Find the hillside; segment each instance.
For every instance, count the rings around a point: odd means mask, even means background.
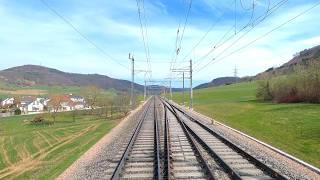
[[[217,78],[208,83],[201,84],[194,88],[195,89],[199,89],[203,88],[214,87],[223,85],[230,84],[234,83],[240,80],[240,78],[236,77],[219,77],[221,78]]]
[[[263,72],[258,74],[255,76],[251,76],[239,78],[235,77],[223,77],[217,78],[207,83],[201,84],[194,88],[195,89],[199,89],[213,87],[229,84],[232,84],[236,82],[247,82],[258,79],[262,78],[269,75],[274,75],[287,74],[293,71],[294,67],[298,65],[303,65],[311,61],[316,60],[320,60],[320,45],[307,49],[306,49],[295,54],[293,58],[286,63],[285,62],[282,66],[275,68],[270,68]]]
[[[130,81],[111,78],[107,76],[96,74],[84,74],[70,73],[64,72],[54,69],[41,66],[31,65],[23,65],[25,66],[20,66],[7,69],[0,71],[0,81],[3,81],[7,83],[22,86],[27,86],[44,85],[53,86],[57,85],[62,86],[86,86],[93,85],[101,88],[108,89],[113,89],[121,91],[127,91],[132,86]],[[144,86],[138,85],[140,84],[135,84],[135,89],[142,91]]]
[[[320,137],[320,106],[316,104],[299,103],[287,104],[280,104],[269,102],[261,102],[257,101],[256,96],[257,82],[246,82],[234,84],[227,86],[222,86],[211,88],[199,89],[194,91],[194,97],[193,101],[195,110],[237,129],[276,147],[308,162],[320,168],[320,145],[319,141]],[[173,96],[174,101],[182,103],[182,93],[174,93]]]
[[[293,71],[294,67],[295,67],[298,65],[304,65],[311,61],[318,60],[319,60],[320,56],[320,45],[319,45],[309,49],[306,49],[295,54],[293,58],[286,63],[285,62],[282,66],[275,68],[270,68],[267,70],[263,72],[256,75],[256,78],[260,78],[261,76],[277,74],[278,75],[283,74],[287,74]]]

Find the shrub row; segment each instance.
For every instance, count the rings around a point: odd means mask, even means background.
[[[284,75],[269,77],[259,81],[258,85],[257,94],[257,98],[263,100],[270,100],[281,103],[307,102],[314,103],[320,103],[320,60],[315,60],[303,65],[297,65],[291,73]]]

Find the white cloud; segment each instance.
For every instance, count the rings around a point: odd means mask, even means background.
[[[313,37],[308,39],[303,40],[302,43],[307,46],[313,46],[320,45],[320,36],[315,36],[317,37]]]
[[[75,32],[67,25],[47,9],[34,14],[34,18],[19,16],[18,9],[10,10],[0,3],[0,21],[3,25],[0,29],[0,49],[1,63],[0,68],[6,68],[11,66],[34,63],[39,63],[66,71],[89,73],[100,73],[121,78],[130,79],[129,71],[119,66],[105,57],[96,49]],[[131,52],[135,54],[136,59],[145,60],[145,55],[135,1],[124,0],[123,3],[99,1],[99,7],[90,1],[80,1],[73,0],[75,7],[62,7],[71,10],[62,12],[77,28],[118,61],[129,66],[128,53]],[[232,75],[234,66],[238,65],[240,75],[253,75],[273,66],[286,62],[292,55],[308,46],[319,45],[320,39],[318,32],[320,18],[314,10],[241,51],[217,63],[208,65],[202,72],[195,74],[195,79],[205,79],[210,80],[216,77]],[[151,59],[159,59],[163,61],[171,62],[175,48],[177,25],[172,23],[174,21],[162,2],[146,3],[146,9],[148,21],[148,40],[150,47]],[[236,50],[307,8],[311,5],[305,5],[297,7],[283,8],[261,24],[233,46],[223,53],[222,57]],[[233,26],[226,20],[213,29],[187,60],[191,57],[195,63],[212,48],[215,43]],[[206,20],[206,23],[187,25],[182,44],[182,48],[178,58],[178,62],[190,51],[212,24],[211,21]],[[170,63],[157,63],[152,64],[153,77],[157,79],[165,78],[169,71]],[[241,33],[213,52],[207,59],[203,60],[200,65],[204,65],[222,52],[234,42],[241,34]],[[137,68],[146,67],[145,63],[137,61]],[[177,63],[176,67],[188,65],[188,63]],[[226,3],[222,3],[221,9],[225,8]],[[139,75],[138,79],[142,79],[143,75]],[[226,36],[231,36],[232,32]],[[213,3],[208,1],[204,3]]]

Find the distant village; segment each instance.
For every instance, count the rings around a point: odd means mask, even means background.
[[[18,109],[19,113],[15,113],[16,115],[19,114],[35,114],[45,112],[49,112],[53,111],[54,105],[50,98],[46,97],[26,96],[22,96],[20,97],[9,97],[2,100],[0,100],[0,105],[1,113],[5,113],[14,112]],[[66,94],[60,99],[58,110],[59,112],[77,110],[82,110],[88,108],[85,100],[83,97],[71,94]]]

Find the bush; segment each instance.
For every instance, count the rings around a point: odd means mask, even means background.
[[[2,113],[6,113],[8,111],[6,109],[2,109],[1,112]]]
[[[21,110],[18,108],[14,110],[14,115],[21,115]]]
[[[320,103],[320,61],[312,61],[304,65],[298,65],[294,68],[292,72],[286,75],[270,77],[258,83],[258,87],[256,95],[258,99],[265,100],[272,100],[281,103],[307,102],[314,103]]]
[[[53,122],[49,121],[44,118],[44,116],[40,115],[38,115],[34,117],[30,122],[32,124],[38,125],[41,124],[53,124]]]
[[[270,91],[269,82],[268,80],[266,81],[259,81],[258,84],[257,95],[256,95],[259,100],[269,101],[273,99],[271,92]]]

